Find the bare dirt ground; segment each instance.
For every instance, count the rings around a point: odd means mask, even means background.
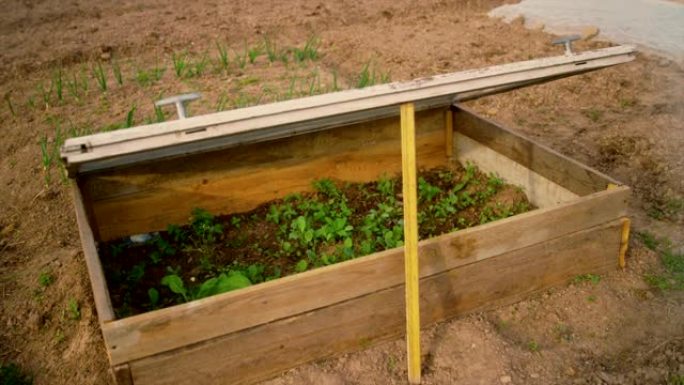
[[[334,89],[354,86],[364,64],[397,80],[559,54],[559,48],[550,46],[551,35],[487,18],[486,13],[501,1],[324,1],[255,2],[105,1],[9,1],[0,17],[0,81],[3,98],[0,110],[0,362],[15,362],[35,378],[35,384],[108,384],[107,359],[97,322],[67,186],[63,182],[55,159],[41,159],[41,137],[49,155],[60,136],[81,134],[132,120],[138,125],[155,118],[152,102],[163,95],[200,90],[205,97],[191,109],[196,114]],[[426,384],[681,384],[684,380],[684,296],[681,291],[659,290],[647,284],[643,277],[657,274],[669,282],[658,255],[635,236],[631,242],[627,269],[587,282],[576,282],[518,303],[442,323],[426,330],[423,342]],[[684,72],[681,64],[642,54],[630,64],[474,101],[470,105],[487,115],[634,187],[634,231],[672,239],[672,249],[681,251],[684,234]],[[354,354],[304,365],[266,383],[271,384],[405,384],[404,341],[398,338]],[[227,72],[216,63],[217,42],[239,52],[269,36],[282,47],[302,46],[312,33],[320,37],[319,59],[301,64],[269,63],[263,55],[242,68],[232,60]],[[172,54],[186,52],[198,74],[178,79],[172,63]],[[107,73],[107,91],[102,91],[93,73],[99,62]],[[579,50],[601,47],[608,43],[585,41],[576,44]],[[122,85],[115,80],[113,65],[121,67]],[[205,53],[209,62],[201,66]]]

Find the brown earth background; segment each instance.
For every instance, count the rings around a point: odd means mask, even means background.
[[[503,1],[287,1],[104,1],[8,0],[0,17],[0,91],[3,95],[0,118],[0,361],[17,363],[35,378],[35,384],[109,384],[108,365],[93,303],[67,185],[62,180],[56,158],[45,167],[41,159],[41,137],[49,148],[59,142],[58,131],[67,136],[100,130],[124,122],[133,105],[136,125],[154,118],[153,100],[188,91],[202,91],[203,99],[190,107],[193,114],[273,101],[286,95],[301,96],[355,85],[363,65],[393,81],[560,54],[543,29],[526,30],[520,19],[510,24],[486,17],[488,11]],[[424,332],[425,384],[681,384],[684,380],[684,296],[681,291],[661,291],[646,284],[644,275],[663,273],[657,252],[647,249],[636,235],[631,241],[627,268],[602,277],[599,283],[578,282],[540,294],[516,304],[438,324]],[[684,74],[681,63],[641,53],[633,63],[473,101],[469,105],[488,116],[632,186],[634,231],[669,238],[681,253],[684,239]],[[274,384],[405,384],[404,340],[396,339],[354,354],[304,365],[268,382]],[[269,38],[282,48],[302,46],[309,36],[320,37],[319,59],[301,64],[270,63],[264,55],[241,68],[233,62],[225,71],[216,63],[218,44],[238,53]],[[199,64],[206,55],[208,62],[201,75],[178,79],[171,60],[174,53]],[[63,79],[82,81],[72,94],[65,85],[61,101],[53,84],[61,69]],[[107,72],[107,91],[99,89],[92,70],[99,62]],[[594,38],[577,43],[578,51],[609,45]],[[111,66],[120,65],[124,84],[117,84]],[[148,83],[153,69],[164,69],[158,80]],[[53,278],[49,284],[40,284],[40,276]],[[67,305],[77,303],[79,318]]]

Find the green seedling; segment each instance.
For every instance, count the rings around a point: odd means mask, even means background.
[[[187,58],[187,54],[176,54],[175,51],[172,55],[172,61],[175,74],[177,78],[181,78],[184,76],[188,66]]]
[[[536,341],[532,340],[531,340],[527,343],[527,347],[530,352],[535,353],[539,352],[540,351],[540,347],[538,343]]]
[[[597,296],[592,294],[587,297],[587,301],[593,303],[597,301]]]
[[[54,88],[56,93],[57,100],[60,102],[63,102],[64,95],[63,92],[63,88],[64,84],[63,79],[63,74],[61,66],[55,73],[53,77]]]
[[[7,104],[8,108],[10,112],[13,117],[16,117],[16,112],[13,105],[11,98],[11,94],[8,92],[9,93],[5,93],[4,98]]]
[[[585,282],[589,282],[593,284],[593,285],[597,285],[601,280],[601,276],[600,275],[590,274],[583,274],[585,275],[579,275],[577,276],[573,279],[573,283],[577,284]]]
[[[46,271],[42,272],[41,272],[39,276],[38,281],[41,287],[47,287],[51,285],[54,281],[54,276],[50,273]]]
[[[71,79],[67,79],[66,82],[66,87],[68,92],[76,101],[80,101],[80,91],[81,87],[79,85],[79,81],[75,74],[72,74]]]
[[[71,297],[68,301],[67,306],[67,312],[69,319],[74,320],[80,320],[81,316],[80,307],[78,301],[72,298]]]
[[[374,70],[370,66],[370,62],[367,62],[362,68],[358,76],[357,77],[357,81],[356,88],[363,88],[375,85],[376,80],[376,76]]]
[[[142,87],[146,87],[154,84],[161,80],[165,71],[165,68],[159,67],[154,67],[147,70],[143,69],[138,69],[136,73],[135,78],[136,82]]]
[[[218,42],[216,42],[216,46],[218,54],[217,67],[220,71],[228,71],[229,66],[230,62],[229,56],[227,48],[222,45]]]
[[[155,115],[155,121],[158,123],[164,122],[166,119],[163,109],[159,106],[154,105],[156,106],[154,107]]]
[[[112,61],[111,66],[112,66],[112,70],[116,81],[119,86],[123,85],[123,77],[121,69],[119,64],[118,61]]]
[[[588,118],[593,122],[595,123],[599,121],[602,117],[604,112],[600,110],[595,108],[592,108],[587,110],[583,111],[584,115]]]
[[[155,288],[149,288],[147,294],[148,292],[148,296],[150,307],[155,308],[156,308],[159,303],[160,295],[157,289]]]
[[[93,75],[96,80],[99,87],[102,92],[108,91],[107,90],[107,77],[105,69],[103,67],[101,62],[98,62],[93,68]]]
[[[222,92],[219,96],[216,106],[216,110],[217,112],[224,111],[228,102],[228,98],[225,92]]]
[[[135,125],[134,116],[136,110],[136,106],[134,104],[129,110],[126,115],[126,118],[124,124],[124,128],[129,128],[134,126]]]
[[[255,46],[247,48],[246,46],[247,55],[249,59],[250,64],[254,64],[256,60],[262,53],[261,47],[257,45]]]
[[[240,69],[244,69],[246,65],[249,56],[248,53],[247,47],[245,47],[243,54],[242,54],[235,52],[234,55],[234,59],[233,61],[237,64]]]
[[[202,57],[195,61],[189,63],[187,70],[184,76],[188,78],[195,77],[201,77],[205,73],[207,65],[210,63],[208,57],[205,53]]]
[[[263,45],[266,55],[270,63],[272,63],[276,61],[280,58],[278,51],[276,42],[267,36],[264,37]]]
[[[307,39],[303,48],[294,47],[293,52],[294,61],[298,63],[303,62],[307,60],[314,61],[318,59],[319,55],[318,51],[320,44],[320,39],[316,36],[312,36]]]

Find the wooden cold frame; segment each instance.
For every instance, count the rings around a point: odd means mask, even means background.
[[[167,224],[184,222],[194,204],[222,213],[253,208],[260,203],[309,188],[311,180],[327,176],[349,181],[368,181],[401,169],[398,118],[388,118],[320,132],[186,157],[80,176],[75,198],[82,237],[107,350],[116,374],[137,384],[189,383],[252,383],[311,360],[359,349],[374,341],[399,336],[404,330],[403,249],[394,249],[220,295],[119,320],[113,320],[107,292],[96,252],[95,241],[160,229]],[[477,309],[518,300],[533,291],[560,284],[580,273],[601,273],[617,267],[630,188],[620,186],[607,190],[608,185],[620,183],[462,108],[453,109],[453,156],[461,162],[471,161],[486,172],[496,172],[509,182],[523,187],[539,210],[419,242],[423,326]],[[444,128],[448,118],[443,107],[417,113],[417,149],[419,166],[430,167],[448,164]],[[125,218],[125,225],[111,217],[114,213]],[[259,187],[249,193],[249,185]]]

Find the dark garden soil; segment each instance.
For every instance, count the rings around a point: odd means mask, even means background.
[[[314,182],[315,193],[293,194],[282,199],[265,203],[250,212],[216,216],[199,208],[194,210],[187,226],[170,225],[166,231],[147,235],[144,241],[133,242],[129,237],[101,244],[100,250],[112,300],[118,316],[123,317],[204,297],[355,258],[403,245],[402,178],[395,176],[368,183],[348,183],[323,179]],[[424,239],[528,211],[531,207],[522,189],[507,184],[495,175],[485,175],[472,166],[453,165],[449,168],[439,168],[420,171],[418,181],[419,215],[419,238]]]

